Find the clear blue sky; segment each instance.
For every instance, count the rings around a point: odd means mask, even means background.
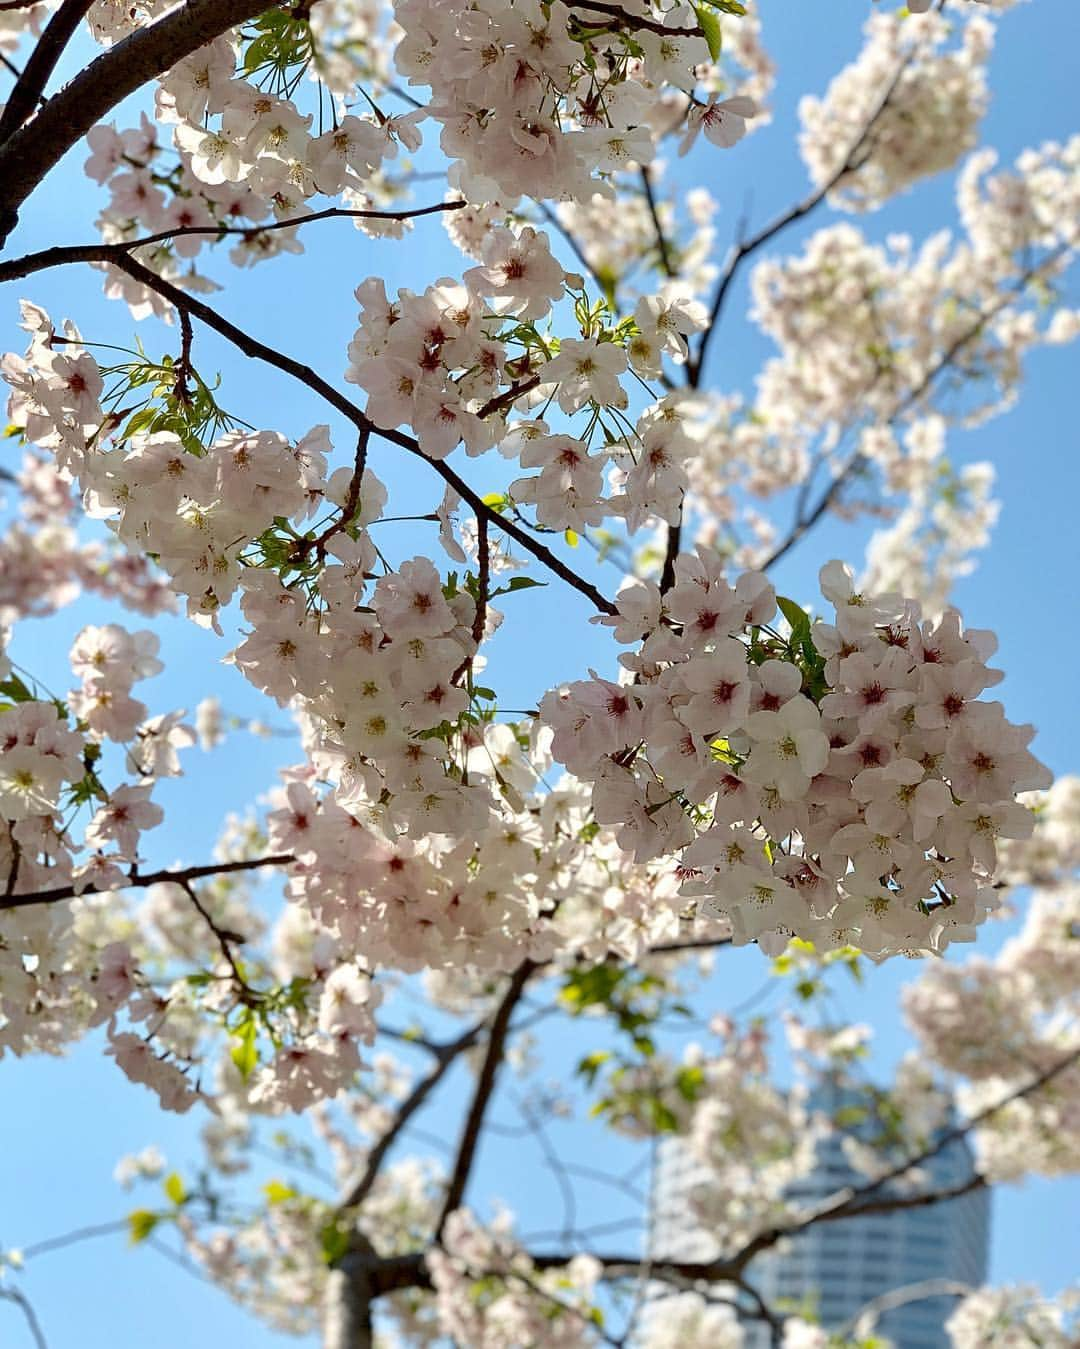
[[[1035,354],[1019,407],[974,433],[955,433],[949,452],[957,460],[992,459],[1005,507],[990,550],[955,596],[972,623],[997,629],[1007,679],[1001,690],[1012,718],[1038,724],[1037,751],[1057,773],[1080,770],[1080,735],[1075,714],[1076,624],[1066,604],[1079,558],[1074,516],[1080,495],[1077,350],[1057,348]],[[4,1150],[0,1156],[0,1245],[21,1245],[121,1215],[139,1201],[123,1195],[110,1179],[118,1156],[155,1140],[181,1170],[197,1162],[196,1119],[162,1115],[150,1093],[126,1082],[92,1039],[64,1060],[3,1061]],[[127,1251],[122,1237],[102,1239],[38,1258],[23,1279],[54,1349],[97,1349],[150,1344],[156,1349],[185,1349],[195,1342],[241,1349],[277,1344],[279,1338],[149,1250]],[[344,223],[310,228],[307,255],[228,276],[220,310],[336,380],[355,321],[354,285],[371,273],[416,290],[464,265],[436,221],[423,221],[407,244],[372,243]],[[733,152],[695,159],[724,208],[719,228],[729,236],[748,203],[757,224],[802,194],[806,183],[793,142],[794,106],[801,93],[818,90],[857,47],[862,0],[795,6],[763,0],[767,41],[779,65],[773,124]],[[1008,161],[1024,147],[1080,128],[1075,56],[1080,47],[1080,7],[1072,0],[1039,0],[1004,15],[990,72],[995,98],[982,135]],[[155,863],[207,857],[223,814],[267,788],[277,767],[296,757],[288,742],[236,738],[210,762],[193,756],[188,779],[162,784],[161,800],[174,808],[169,825],[147,840]],[[519,597],[491,651],[508,704],[529,707],[543,688],[610,653],[575,597],[553,587]],[[1075,1275],[1080,1183],[1015,1186],[996,1194],[991,1277],[996,1281],[1032,1280],[1053,1291]],[[220,658],[222,644],[180,619],[161,624],[168,671],[143,689],[156,707],[189,706],[214,691],[231,711],[266,716],[269,709]],[[201,331],[195,352],[201,369],[225,374],[224,405],[251,420],[295,434],[326,420],[351,439],[305,390],[248,363]],[[0,293],[5,349],[23,347],[15,301],[24,294],[60,317],[73,316],[86,335],[122,342],[133,327],[121,307],[103,301],[97,274],[80,269],[43,274]],[[100,192],[82,176],[78,151],[27,209],[11,251],[91,239]],[[524,1161],[520,1143],[495,1141],[484,1152],[474,1197],[502,1194],[523,1216],[522,1230],[546,1229],[558,1223],[551,1182],[537,1155]],[[15,643],[18,658],[64,689],[66,640],[85,622],[104,620],[105,607],[93,604],[24,626]],[[892,962],[845,999],[851,1015],[876,1024],[882,1067],[903,1049],[896,994],[912,967]],[[785,593],[811,596],[817,566],[829,556],[860,558],[866,531],[830,524],[782,564],[777,581]],[[950,185],[941,181],[925,185],[865,225],[871,233],[909,229],[917,238],[954,218]],[[712,349],[726,388],[747,388],[767,345],[740,322],[742,291],[728,303],[728,327]],[[765,962],[754,950],[726,954],[703,1002],[707,1012],[734,1006],[765,979]],[[434,499],[422,468],[373,446],[372,464],[409,505],[414,488],[422,510]],[[611,1164],[618,1150],[596,1126],[576,1125],[566,1139]],[[544,1043],[550,1069],[579,1051],[577,1028],[563,1028]],[[14,1308],[0,1303],[0,1347],[18,1349],[28,1341]],[[500,463],[465,466],[480,491],[503,487]],[[594,1223],[623,1214],[602,1192],[585,1190]],[[146,323],[142,334],[149,349],[173,350],[174,336]],[[451,1105],[441,1104],[437,1127],[445,1133]],[[551,641],[562,631],[576,634],[571,645]],[[457,1082],[445,1100],[461,1099]],[[1000,927],[983,949],[1004,938]],[[611,590],[611,572],[596,577]]]

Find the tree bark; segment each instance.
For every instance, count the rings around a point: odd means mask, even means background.
[[[353,1233],[351,1248],[331,1269],[324,1298],[323,1349],[373,1349],[374,1339],[372,1308],[374,1291],[373,1274],[378,1257],[369,1240],[361,1233]]]
[[[93,61],[6,141],[0,154],[0,247],[17,223],[19,209],[64,154],[125,97],[229,29],[273,7],[267,0],[188,0],[155,22],[131,35]]]

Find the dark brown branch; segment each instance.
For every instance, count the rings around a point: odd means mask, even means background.
[[[0,900],[0,910],[11,909],[70,900],[81,894],[103,893],[132,888],[146,888],[159,883],[172,883],[183,885],[196,880],[270,867],[286,866],[296,861],[295,857],[289,854],[278,854],[259,858],[201,865],[178,870],[163,869],[154,872],[129,874],[119,886],[99,886],[92,884],[78,890],[73,885],[69,885],[8,896]]]
[[[705,937],[660,944],[649,948],[642,955],[646,956],[672,954],[683,952],[712,950],[731,945],[732,941],[731,937]]]
[[[34,48],[0,118],[0,144],[7,142],[34,111],[59,60],[78,27],[95,0],[64,0],[59,8],[54,12]]]
[[[572,0],[571,9],[581,9],[606,15],[616,20],[619,26],[630,31],[645,30],[666,38],[691,37],[704,37],[703,30],[698,26],[679,28],[671,27],[656,19],[631,13],[613,3],[607,3],[602,0]]]
[[[181,226],[110,246],[126,252],[187,236],[213,236],[217,238],[231,236],[257,237],[262,234],[292,228],[328,219],[377,219],[403,221],[460,209],[467,204],[463,201],[450,201],[431,204],[422,207],[391,211],[343,208],[334,207],[282,220],[239,226],[214,225],[206,226]]]
[[[435,1243],[440,1240],[448,1218],[461,1204],[472,1168],[485,1115],[495,1087],[499,1068],[503,1060],[506,1042],[512,1016],[528,982],[539,966],[527,959],[515,971],[494,1015],[485,1053],[461,1136],[434,1236]]]
[[[663,271],[668,278],[674,278],[677,272],[670,255],[669,245],[659,217],[649,168],[643,164],[640,169],[641,179],[657,242],[660,261]]]
[[[477,533],[478,567],[476,605],[471,634],[478,652],[483,639],[487,618],[487,610],[490,576],[490,551],[487,518],[480,515],[477,519]],[[457,685],[466,672],[471,670],[473,663],[473,655],[467,655],[456,669],[451,679],[452,684]]]
[[[18,81],[22,76],[22,72],[4,53],[0,52],[0,62]]]
[[[354,460],[354,468],[341,514],[334,520],[317,536],[301,540],[294,547],[293,558],[301,558],[313,549],[320,563],[324,560],[327,543],[351,524],[360,503],[363,476],[366,468],[367,451],[371,432],[366,428],[359,431]]]
[[[436,1056],[437,1066],[425,1077],[419,1080],[398,1108],[392,1122],[367,1155],[364,1170],[339,1203],[339,1210],[353,1209],[361,1205],[372,1189],[386,1155],[411,1118],[423,1105],[461,1053],[471,1047],[481,1035],[486,1024],[486,1018],[452,1041],[440,1046],[424,1042],[423,1046]]]
[[[941,1135],[931,1146],[908,1158],[864,1186],[847,1188],[804,1217],[761,1233],[731,1256],[707,1261],[651,1260],[649,1277],[679,1283],[741,1283],[750,1260],[785,1237],[794,1236],[820,1222],[839,1221],[859,1216],[932,1206],[974,1191],[988,1182],[978,1175],[951,1189],[875,1197],[883,1187],[921,1165],[1013,1103],[1031,1095],[1080,1060],[1079,1047],[1026,1083]],[[409,1287],[430,1287],[430,1279],[422,1254],[387,1259],[380,1266],[378,1284],[380,1294]],[[590,1253],[603,1267],[603,1277],[613,1280],[638,1277],[643,1263],[640,1256]],[[569,1252],[528,1254],[536,1271],[565,1267],[577,1253]]]
[[[258,15],[269,7],[266,0],[189,0],[110,48],[76,76],[6,142],[0,154],[0,247],[17,223],[20,208],[59,160],[123,99],[229,29]]]
[[[665,555],[659,586],[662,596],[675,584],[675,564],[681,548],[681,532],[682,524],[681,520],[675,524],[668,527]]]
[[[422,459],[466,501],[478,518],[483,517],[507,534],[553,573],[584,596],[601,612],[615,614],[615,605],[516,522],[495,512],[446,462],[428,457],[414,438],[400,432],[377,427],[362,410],[308,366],[269,347],[219,315],[214,309],[155,274],[128,254],[126,246],[97,244],[50,248],[0,265],[0,283],[19,278],[56,266],[80,262],[104,262],[114,266],[158,294],[175,307],[182,308],[220,334],[248,356],[280,369],[318,394],[359,429],[372,433]]]
[[[198,896],[191,883],[186,879],[173,882],[179,885],[212,933],[231,972],[233,980],[239,991],[239,1000],[253,1005],[261,1000],[258,992],[248,983],[238,965],[232,950],[233,943],[242,943],[244,939],[240,934],[229,932],[219,926]]]

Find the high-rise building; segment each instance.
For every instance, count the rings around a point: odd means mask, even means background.
[[[817,1224],[777,1249],[762,1254],[746,1269],[747,1278],[770,1306],[791,1309],[804,1305],[829,1330],[849,1329],[857,1315],[870,1303],[897,1289],[933,1284],[976,1287],[985,1281],[988,1254],[990,1198],[987,1188],[980,1188],[938,1204]],[[653,1231],[654,1257],[706,1261],[720,1254],[715,1239],[698,1224],[688,1200],[704,1172],[680,1140],[670,1139],[660,1149]],[[949,1349],[944,1324],[957,1302],[956,1293],[920,1298],[883,1311],[875,1329],[901,1349]],[[788,1198],[809,1209],[848,1185],[864,1185],[868,1178],[849,1164],[838,1132],[830,1132],[818,1146],[816,1168],[790,1188]],[[965,1139],[953,1140],[920,1168],[920,1189],[955,1189],[974,1175],[972,1155]],[[812,1096],[810,1106],[832,1116],[851,1099],[833,1087],[825,1087]],[[766,1349],[771,1341],[764,1325],[746,1322],[745,1349]]]

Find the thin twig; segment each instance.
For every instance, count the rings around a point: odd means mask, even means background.
[[[710,310],[708,322],[703,332],[696,352],[691,355],[686,366],[686,385],[696,389],[699,385],[710,340],[716,327],[728,292],[741,266],[746,259],[793,224],[812,212],[856,165],[857,160],[878,121],[884,113],[905,71],[912,60],[913,51],[904,56],[879,102],[838,168],[821,186],[765,226],[755,234],[737,243],[732,249],[719,280]]]
[[[288,219],[242,226],[211,225],[207,226],[180,226],[135,239],[110,245],[127,252],[188,236],[213,236],[217,238],[231,236],[256,237],[263,234],[329,219],[379,219],[403,221],[460,209],[468,203],[455,200],[432,204],[418,208],[395,211],[337,208],[329,208]]]
[[[0,1298],[8,1300],[20,1308],[23,1314],[37,1349],[48,1349],[48,1345],[39,1321],[30,1301],[21,1290],[13,1286],[0,1287]]]
[[[250,1003],[261,1001],[261,996],[246,980],[237,963],[232,950],[232,943],[245,940],[241,935],[224,930],[216,922],[198,896],[190,881],[186,879],[174,882],[183,890],[214,936],[230,970],[234,981],[240,991],[241,1000]]]
[[[477,653],[485,633],[490,575],[490,552],[487,517],[477,516],[477,538],[478,560],[477,591],[475,601],[475,610],[471,632]],[[475,652],[466,656],[458,666],[451,677],[451,685],[458,685],[467,672],[472,672]]]
[[[669,244],[660,220],[652,184],[651,171],[643,164],[640,168],[641,179],[657,242],[662,269],[668,278],[672,279],[678,274],[671,258]]]
[[[76,1229],[60,1236],[49,1238],[22,1248],[23,1259],[29,1259],[85,1241],[103,1236],[112,1235],[129,1230],[130,1226],[129,1219],[125,1218],[100,1224],[91,1225]]]

